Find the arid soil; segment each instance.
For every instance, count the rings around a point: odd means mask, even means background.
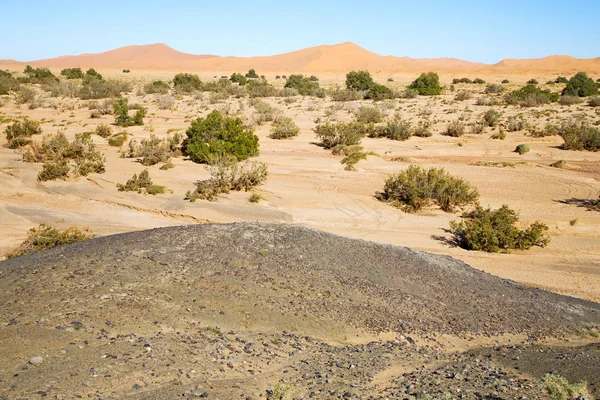
[[[458,260],[403,248],[352,239],[289,224],[240,223],[224,225],[208,224],[166,228],[110,236],[0,262],[0,353],[4,361],[0,367],[0,395],[4,398],[209,398],[214,399],[263,398],[284,387],[288,398],[347,399],[421,398],[426,395],[473,399],[549,398],[540,385],[540,378],[548,372],[559,373],[573,382],[587,378],[592,394],[598,395],[600,305],[535,289],[473,269]]]

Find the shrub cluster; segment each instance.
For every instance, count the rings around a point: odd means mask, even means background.
[[[112,128],[108,125],[101,123],[96,128],[94,132],[97,135],[103,138],[107,138],[111,136],[112,134]]]
[[[413,134],[412,125],[410,121],[403,120],[400,116],[396,116],[393,120],[389,121],[384,125],[375,127],[372,131],[368,133],[368,136],[376,138],[381,137],[386,137],[392,140],[404,141],[409,139]]]
[[[117,133],[108,138],[108,143],[109,145],[114,147],[118,147],[122,146],[127,139],[128,138],[128,134],[125,130],[121,132]]]
[[[484,84],[486,83],[485,80],[484,80],[480,78],[476,78],[473,80],[473,84]]]
[[[23,83],[30,83],[43,84],[52,81],[56,82],[60,80],[47,68],[33,68],[29,65],[27,65],[23,72],[27,75],[27,78],[23,79]]]
[[[493,127],[497,125],[500,119],[501,113],[498,111],[494,109],[489,109],[484,113],[482,117],[485,124],[490,127]]]
[[[80,229],[73,227],[63,230],[44,224],[38,226],[30,229],[24,242],[15,250],[7,255],[8,258],[12,258],[35,253],[40,251],[87,240],[92,239],[94,236],[88,228]]]
[[[463,207],[470,204],[475,204],[479,198],[479,192],[467,182],[460,178],[453,177],[442,168],[431,168],[427,170],[417,165],[410,165],[408,169],[390,177],[386,181],[383,191],[379,196],[380,200],[388,202],[397,207],[401,208],[406,212],[416,212],[435,202],[444,212],[452,212],[458,207]]]
[[[316,96],[321,93],[321,98],[324,91],[319,85],[318,81],[314,80],[310,77],[299,74],[294,74],[289,76],[284,86],[286,88],[292,88],[297,90],[300,95],[309,96]]]
[[[164,186],[158,185],[153,184],[147,169],[144,169],[139,175],[135,174],[124,184],[117,183],[117,187],[119,191],[133,191],[137,192],[141,194],[149,194],[153,195],[160,194],[164,193],[166,188]]]
[[[13,124],[9,125],[5,128],[5,132],[9,148],[14,149],[19,148],[31,143],[31,136],[37,134],[41,134],[42,130],[39,121],[25,119],[20,121],[15,121]]]
[[[413,89],[418,91],[419,95],[424,95],[429,96],[436,95],[440,95],[442,90],[439,81],[439,77],[437,73],[431,72],[423,73],[414,81],[409,85],[409,89]]]
[[[11,72],[5,71],[0,70],[0,95],[6,95],[12,90],[18,89],[20,83],[15,79],[13,77]]]
[[[448,124],[446,129],[442,134],[453,137],[460,137],[466,133],[466,127],[464,123],[458,120],[454,120]]]
[[[348,91],[336,93],[333,96],[338,98],[334,101],[345,101],[352,100],[356,97],[358,97],[357,92],[361,94],[364,99],[381,100],[393,98],[393,92],[389,87],[374,82],[371,75],[368,71],[351,71],[346,76],[346,87]]]
[[[543,90],[536,85],[529,84],[519,89],[511,92],[506,95],[505,98],[506,103],[514,105],[519,105],[527,107],[531,107],[558,101],[559,97],[558,93],[551,92],[550,90]]]
[[[558,76],[555,80],[554,82],[558,84],[560,83],[565,84],[567,84],[569,81],[566,77],[562,76]]]
[[[62,70],[61,69],[60,75],[65,77],[67,79],[82,79],[84,76],[83,72],[80,68],[76,67],[78,68],[66,68]]]
[[[142,125],[144,124],[143,119],[146,114],[146,108],[138,108],[132,118],[129,114],[129,107],[127,98],[120,98],[113,103],[113,107],[115,118],[115,125],[124,127]]]
[[[176,90],[180,92],[186,93],[190,93],[196,90],[202,90],[202,82],[198,76],[198,75],[186,73],[180,73],[174,76],[173,85]]]
[[[454,78],[452,82],[452,84],[458,84],[463,83],[470,84],[474,82],[470,79],[465,77],[461,78]]]
[[[361,106],[355,113],[356,118],[357,122],[366,124],[373,123],[378,123],[383,121],[383,117],[380,110],[375,107]]]
[[[246,77],[243,75],[239,73],[233,73],[229,79],[232,83],[236,83],[240,86],[242,86],[246,85],[248,81]]]
[[[579,72],[569,80],[566,86],[562,92],[562,96],[566,95],[584,97],[596,95],[598,94],[598,86],[592,78],[588,77],[585,72]]]
[[[575,150],[600,151],[600,129],[592,126],[588,123],[584,121],[571,120],[571,121],[563,123],[558,129],[558,133],[564,141],[562,148],[568,150]]]
[[[245,75],[246,78],[255,79],[260,78],[254,69],[250,69]]]
[[[119,80],[109,79],[97,79],[93,77],[89,78],[86,75],[79,90],[78,97],[85,100],[90,99],[97,99],[118,97],[123,93],[131,91],[131,86],[128,82]]]
[[[179,156],[181,153],[180,151],[181,135],[176,133],[173,137],[169,137],[162,139],[153,134],[151,134],[149,138],[141,140],[139,144],[136,140],[130,140],[128,152],[124,154],[126,158],[136,158],[145,166],[151,166],[163,162],[168,162],[171,157]],[[123,141],[127,138],[127,132],[123,132],[118,135],[123,135],[124,138]]]
[[[543,223],[536,221],[526,229],[520,230],[514,225],[519,220],[516,212],[505,205],[495,211],[490,208],[485,209],[478,205],[475,210],[465,213],[461,222],[451,221],[450,228],[458,243],[464,248],[470,250],[477,250],[489,252],[507,252],[514,249],[525,250],[537,245],[543,247],[549,243],[550,239],[546,234],[548,227]]]
[[[354,101],[363,99],[364,96],[362,92],[357,90],[351,89],[334,89],[329,92],[329,96],[330,96],[332,101]]]
[[[184,142],[184,150],[191,160],[198,163],[209,163],[217,157],[222,157],[228,155],[232,155],[239,161],[259,155],[259,149],[258,138],[251,129],[245,127],[242,120],[238,118],[232,118],[224,116],[218,111],[214,110],[204,118],[199,118],[193,121],[186,132],[187,137]]]
[[[346,74],[346,88],[350,90],[361,91],[365,91],[370,89],[375,83],[372,78],[370,73],[367,71],[352,71]]]
[[[299,134],[299,128],[291,118],[286,117],[282,117],[276,119],[274,123],[269,137],[273,139],[289,139],[294,137]]]
[[[495,94],[500,93],[505,91],[505,87],[499,84],[489,84],[486,86],[485,93],[490,94]]]
[[[167,82],[160,80],[154,80],[153,82],[149,83],[144,86],[144,92],[147,94],[166,94],[169,92],[170,88],[169,84]]]
[[[350,123],[340,122],[335,123],[326,122],[326,123],[317,125],[314,129],[316,136],[321,142],[322,146],[327,149],[333,149],[339,146],[351,146],[360,144],[361,140],[365,135],[365,130],[364,125],[356,122],[348,122]]]
[[[526,128],[526,122],[522,115],[518,115],[514,116],[510,116],[507,120],[507,129],[509,132],[513,132],[520,131]]]
[[[224,157],[217,160],[210,166],[211,178],[207,180],[198,181],[196,184],[196,189],[192,192],[187,191],[186,198],[193,202],[198,199],[213,201],[218,199],[219,194],[225,194],[231,191],[248,191],[265,183],[268,175],[268,170],[266,165],[262,163],[245,161],[247,162],[239,163],[234,159],[229,157]]]

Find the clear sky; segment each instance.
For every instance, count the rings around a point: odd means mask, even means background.
[[[600,0],[545,1],[533,0],[506,1],[486,0],[439,1],[350,0],[342,1],[312,0],[286,1],[248,0],[211,1],[191,0],[170,1],[106,0],[0,0],[1,25],[0,58],[28,61],[64,55],[101,52],[132,44],[164,43],[180,51],[196,54],[248,56],[277,54],[323,44],[333,44],[350,41],[378,54],[415,57],[454,57],[471,61],[494,63],[506,58],[533,58],[556,54],[567,54],[580,58],[600,57]]]

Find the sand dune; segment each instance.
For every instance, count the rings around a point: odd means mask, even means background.
[[[445,73],[475,72],[483,74],[502,73],[552,73],[568,74],[579,71],[585,71],[593,74],[600,73],[600,58],[586,59],[578,59],[568,56],[552,56],[536,59],[507,59],[492,65],[472,62],[451,58],[431,58],[415,59],[408,57],[382,56],[367,50],[351,42],[341,44],[317,46],[287,53],[270,56],[256,57],[225,57],[210,55],[197,55],[179,52],[164,44],[129,46],[97,54],[85,54],[74,56],[66,56],[28,62],[33,65],[60,68],[68,67],[123,68],[142,70],[220,71],[226,72],[241,71],[254,68],[262,72],[342,72],[361,69],[368,70],[374,73],[383,72],[393,73],[429,70]],[[0,60],[1,65],[15,64],[15,60]]]

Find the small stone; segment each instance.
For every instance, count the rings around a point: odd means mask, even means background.
[[[34,356],[29,359],[29,363],[35,365],[41,364],[43,362],[43,358],[40,356]]]

